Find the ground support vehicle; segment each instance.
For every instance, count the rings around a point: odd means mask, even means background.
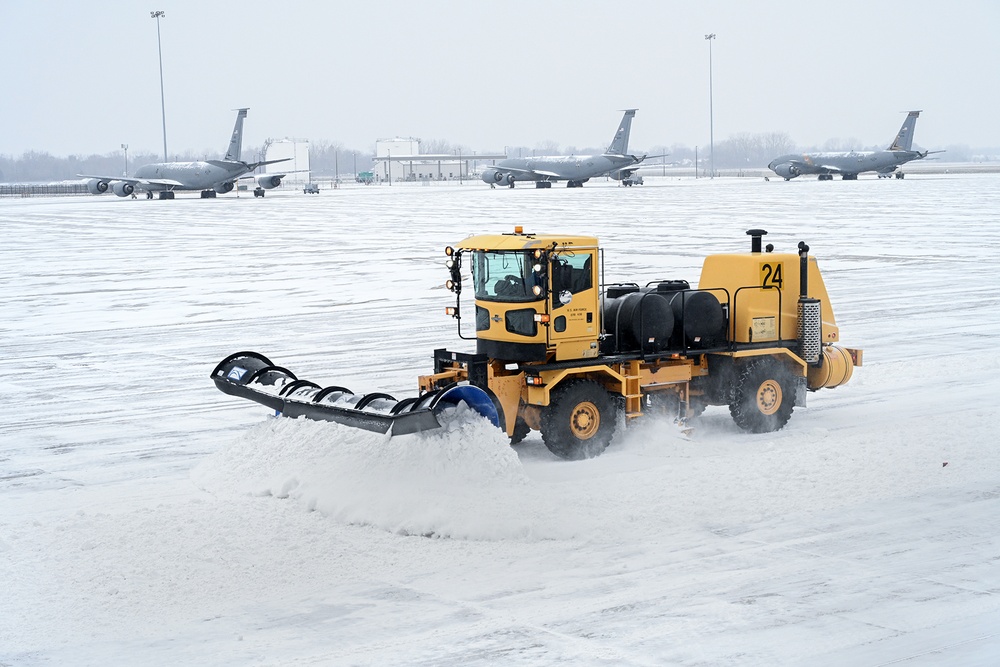
[[[774,253],[771,244],[762,249],[763,230],[750,230],[751,252],[707,256],[697,289],[677,279],[607,284],[601,280],[602,254],[594,237],[529,234],[518,228],[511,234],[473,236],[446,250],[450,278],[445,285],[456,295],[456,303],[446,311],[457,320],[459,337],[476,341],[476,353],[437,349],[434,354],[434,372],[418,378],[419,396],[401,401],[382,393],[357,397],[344,387],[325,387],[300,379],[254,352],[242,352],[225,358],[211,374],[221,391],[259,401],[283,414],[331,420],[393,434],[436,428],[442,408],[464,401],[499,427],[516,443],[538,429],[547,448],[559,457],[575,460],[597,456],[609,445],[620,418],[628,422],[651,413],[685,423],[710,405],[727,405],[735,423],[746,432],[759,433],[782,429],[796,407],[805,406],[807,392],[843,385],[862,362],[862,351],[838,346],[840,334],[820,271],[806,244],[800,242],[796,253]],[[462,326],[463,263],[470,263],[474,305],[475,336],[466,337]]]

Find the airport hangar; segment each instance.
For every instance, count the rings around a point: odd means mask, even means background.
[[[411,181],[456,180],[475,178],[479,161],[491,161],[507,159],[505,154],[461,154],[420,154],[420,140],[416,138],[398,138],[377,140],[374,162],[375,178],[379,181]]]

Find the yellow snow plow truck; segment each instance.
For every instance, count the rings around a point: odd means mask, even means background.
[[[591,237],[524,233],[518,226],[512,234],[473,236],[446,250],[449,275],[446,285],[456,296],[456,303],[446,311],[457,320],[459,337],[471,341],[463,332],[463,264],[469,265],[473,292],[476,353],[435,350],[433,373],[419,378],[419,396],[400,400],[383,393],[357,395],[342,386],[322,386],[303,380],[255,352],[238,352],[221,361],[211,375],[222,392],[255,400],[286,416],[334,421],[382,433],[399,434],[438,428],[442,410],[463,401],[508,434],[513,445],[537,429],[548,449],[561,458],[575,460],[598,456],[609,444],[622,417],[628,422],[650,413],[685,423],[711,405],[725,405],[738,427],[753,433],[773,432],[785,426],[795,406],[804,406],[807,392],[843,385],[862,362],[862,350],[838,346],[840,334],[818,265],[802,241],[795,253],[776,253],[770,244],[762,249],[763,230],[748,230],[752,242],[748,253],[710,255],[705,259],[697,289],[682,280],[604,284],[598,239]]]

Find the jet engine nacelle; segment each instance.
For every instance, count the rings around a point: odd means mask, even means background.
[[[97,195],[106,193],[109,187],[108,181],[94,178],[96,179],[90,179],[87,183],[87,188],[90,193]]]
[[[775,173],[787,180],[799,176],[801,173],[799,169],[794,165],[789,163],[782,163],[774,167]]]
[[[615,180],[621,180],[629,178],[634,174],[636,170],[620,170],[611,172],[610,177]]]
[[[219,184],[213,187],[214,191],[219,194],[224,194],[230,192],[234,189],[234,185],[232,181]]]
[[[133,184],[127,182],[119,181],[112,186],[113,193],[120,197],[126,197],[132,195],[135,189]]]
[[[266,189],[272,189],[278,187],[281,182],[282,176],[278,175],[266,175],[262,176],[258,176],[256,180],[260,187]]]
[[[482,175],[482,180],[487,183],[492,184],[501,182],[504,176],[504,172],[494,168],[483,170]]]

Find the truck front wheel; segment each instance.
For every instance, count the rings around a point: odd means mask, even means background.
[[[780,430],[788,421],[792,413],[794,400],[794,386],[790,371],[779,362],[766,358],[758,358],[747,363],[740,372],[730,403],[730,412],[736,424],[743,430],[754,433],[764,433]]]
[[[530,433],[531,429],[525,420],[521,417],[517,417],[514,426],[513,432],[510,436],[510,445],[516,445],[523,441],[526,436]]]
[[[581,460],[598,456],[607,448],[614,434],[617,420],[617,411],[610,395],[599,383],[589,380],[573,380],[558,388],[552,394],[549,406],[543,410],[541,421],[542,438],[547,448],[558,457],[568,460]]]

